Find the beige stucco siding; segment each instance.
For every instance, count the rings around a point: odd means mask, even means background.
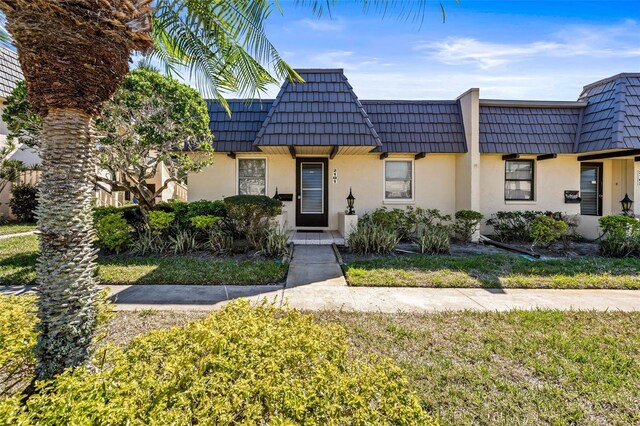
[[[560,211],[570,215],[578,215],[580,211],[580,204],[564,204],[564,190],[580,190],[580,164],[573,155],[561,155],[554,159],[535,161],[534,170],[534,201],[504,201],[505,163],[500,155],[489,155],[485,154],[481,156],[480,193],[480,211],[488,218],[498,211],[517,211],[528,210],[551,211]],[[490,227],[482,226],[482,232],[490,232]],[[521,159],[535,159],[535,156],[521,156]]]
[[[328,189],[329,203],[329,229],[338,229],[338,212],[346,210],[346,198],[351,187],[356,200],[355,209],[358,214],[371,211],[384,205],[390,208],[412,205],[428,208],[436,208],[448,214],[455,212],[455,155],[429,155],[422,159],[414,161],[414,200],[409,202],[384,202],[384,161],[379,159],[379,153],[366,155],[339,155],[329,161],[328,167],[329,179]],[[237,194],[237,159],[233,159],[224,154],[215,154],[214,164],[197,173],[189,175],[189,201],[204,199],[214,200]],[[267,158],[267,195],[273,196],[277,186],[279,193],[294,193],[294,202],[285,203],[289,228],[295,228],[296,161],[289,155],[264,155],[257,154],[238,154],[236,158]],[[413,155],[392,155],[388,159],[414,159]],[[336,184],[332,179],[334,168],[337,176]]]

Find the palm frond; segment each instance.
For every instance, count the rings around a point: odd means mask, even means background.
[[[165,71],[177,75],[183,69],[206,96],[222,99],[224,93],[233,92],[242,96],[259,97],[266,89],[269,84],[276,83],[285,78],[301,82],[300,76],[283,60],[265,33],[264,24],[274,5],[266,0],[158,0],[154,14],[153,36],[157,44],[152,55],[163,64]]]

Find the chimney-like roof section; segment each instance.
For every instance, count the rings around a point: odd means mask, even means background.
[[[306,81],[298,84],[288,81],[284,83],[271,108],[254,142],[254,147],[265,146],[370,146],[374,148],[381,146],[380,139],[367,114],[344,75],[342,69],[297,69],[298,74]]]
[[[582,123],[581,132],[577,147],[578,152],[583,152],[614,149],[640,149],[640,73],[622,73],[585,86],[579,100],[587,102]]]

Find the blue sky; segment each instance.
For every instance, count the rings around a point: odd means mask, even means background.
[[[383,19],[374,13],[362,14],[361,6],[348,1],[341,1],[331,16],[314,17],[308,9],[295,6],[290,0],[282,0],[283,16],[273,13],[269,18],[267,28],[269,37],[287,61],[295,67],[318,68],[342,68],[360,99],[452,99],[472,87],[479,87],[482,98],[575,100],[585,84],[621,72],[640,71],[640,0],[584,1],[517,1],[460,0],[459,4],[451,0],[443,0],[447,21],[443,24],[438,2],[431,3],[421,26],[391,17]],[[273,87],[267,96],[276,96],[278,88]]]

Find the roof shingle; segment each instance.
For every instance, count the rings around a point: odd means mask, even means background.
[[[381,139],[382,145],[377,151],[387,152],[432,153],[458,153],[467,151],[463,122],[458,101],[406,101],[362,100],[362,104]]]
[[[17,53],[5,47],[0,47],[0,97],[6,99],[15,87],[16,83],[24,79],[18,59]]]
[[[480,106],[480,153],[509,153],[530,154],[573,153],[582,107],[567,108],[517,106]]]

